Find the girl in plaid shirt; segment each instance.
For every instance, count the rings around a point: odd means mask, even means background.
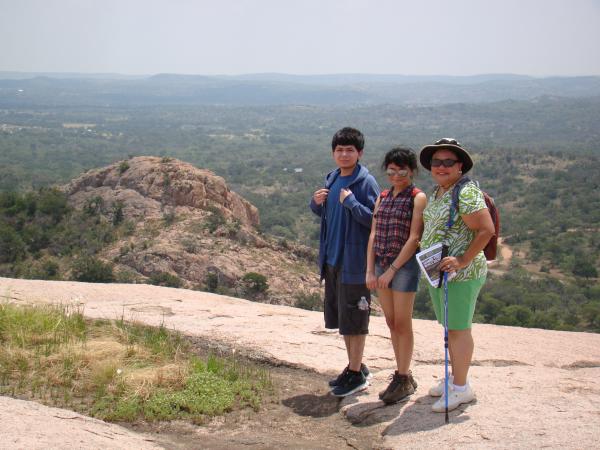
[[[414,393],[417,384],[411,374],[410,367],[414,343],[412,327],[412,315],[415,296],[418,287],[419,269],[415,256],[423,229],[423,211],[427,203],[426,195],[413,185],[412,178],[417,169],[417,161],[415,153],[409,148],[395,147],[386,154],[382,166],[391,183],[390,189],[383,191],[376,202],[368,247],[366,283],[368,288],[376,290],[390,331],[397,367],[387,388],[378,395],[387,405],[397,402]]]

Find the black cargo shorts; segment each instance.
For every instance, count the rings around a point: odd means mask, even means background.
[[[325,327],[329,329],[339,329],[340,335],[363,335],[368,334],[368,330],[371,300],[370,291],[364,283],[360,284],[345,284],[341,282],[341,269],[325,264],[325,292],[324,309]],[[365,310],[359,309],[358,304],[363,296],[367,300],[369,307]]]

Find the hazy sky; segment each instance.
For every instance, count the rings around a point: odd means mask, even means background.
[[[233,74],[271,72],[304,74],[349,73],[440,74],[459,75],[490,73],[513,73],[533,75],[600,75],[600,0],[229,0],[0,0],[0,71],[86,72],[108,72],[128,74],[179,73],[212,74]]]

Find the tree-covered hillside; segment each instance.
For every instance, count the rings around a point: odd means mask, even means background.
[[[428,105],[379,104],[338,106],[313,104],[246,106],[164,104],[142,94],[147,106],[131,105],[131,98],[123,98],[119,106],[86,105],[78,107],[52,104],[47,98],[60,99],[48,91],[39,98],[32,96],[27,106],[16,106],[5,98],[7,81],[0,90],[0,192],[4,192],[0,212],[4,274],[30,277],[25,259],[46,247],[62,254],[81,230],[83,246],[87,245],[84,230],[96,233],[101,241],[125,230],[103,231],[103,224],[90,224],[87,218],[57,207],[55,212],[45,206],[53,198],[47,187],[64,183],[83,172],[137,155],[171,156],[210,170],[223,177],[232,188],[259,208],[262,231],[287,239],[315,245],[319,226],[306,206],[313,191],[321,185],[325,174],[332,169],[330,138],[339,127],[350,125],[360,128],[367,136],[363,162],[382,183],[386,183],[379,166],[386,149],[402,143],[416,149],[441,137],[456,137],[471,150],[477,163],[472,175],[496,200],[502,216],[502,236],[514,253],[510,268],[494,275],[481,295],[477,318],[489,322],[566,329],[598,330],[600,250],[598,231],[600,224],[600,128],[600,97],[579,98],[541,97],[526,100]],[[77,81],[61,80],[62,85],[82,94],[87,88],[97,95],[103,82],[97,80],[84,83],[77,91]],[[428,173],[422,170],[415,183],[428,192],[432,185]],[[152,81],[157,87],[174,82],[167,76]],[[425,302],[416,308],[423,317],[430,315]]]

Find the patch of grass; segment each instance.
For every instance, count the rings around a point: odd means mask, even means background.
[[[6,304],[0,304],[0,343],[22,349],[30,349],[47,356],[55,351],[62,345],[75,341],[85,340],[85,321],[80,310],[65,306],[41,306],[35,307],[27,306],[19,308]]]
[[[156,327],[127,322],[123,319],[112,321],[98,320],[86,321],[80,310],[66,307],[46,306],[33,306],[21,307],[5,303],[0,305],[0,395],[9,395],[35,400],[48,405],[67,408],[105,420],[130,422],[143,419],[149,421],[184,419],[200,424],[209,417],[248,407],[259,409],[265,396],[273,390],[270,376],[267,371],[232,357],[222,358],[212,355],[202,358],[195,356],[189,343],[178,333],[169,330],[163,325]]]
[[[151,355],[162,356],[169,359],[177,359],[185,351],[189,351],[189,347],[180,334],[175,332],[171,332],[162,324],[158,327],[153,327],[140,324],[133,325],[125,321],[122,317],[120,320],[113,322],[120,332],[119,336],[122,342],[130,346],[141,346],[150,351]]]

